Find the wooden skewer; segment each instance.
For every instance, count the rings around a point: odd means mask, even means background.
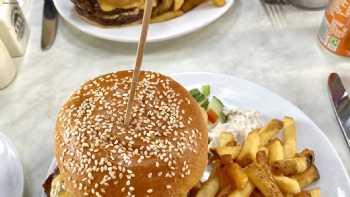
[[[136,57],[136,60],[133,73],[132,81],[127,106],[127,110],[124,119],[124,124],[127,125],[130,123],[133,103],[136,90],[137,84],[139,80],[140,69],[141,69],[144,50],[144,48],[147,36],[148,29],[151,17],[152,9],[152,0],[146,0],[145,5],[146,3],[144,10],[142,24],[142,28],[138,45]]]

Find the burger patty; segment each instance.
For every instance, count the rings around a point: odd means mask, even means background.
[[[128,24],[138,21],[142,19],[143,12],[144,11],[137,8],[129,9],[115,9],[111,11],[107,12],[102,10],[97,0],[72,0],[73,4],[74,2],[76,12],[80,15],[92,21],[105,26],[112,26]]]

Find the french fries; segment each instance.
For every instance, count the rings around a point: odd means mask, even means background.
[[[314,151],[313,151],[309,149],[305,149],[300,153],[296,154],[297,157],[303,157],[303,156],[308,158],[312,163],[315,161],[315,156]]]
[[[304,172],[293,176],[291,177],[295,179],[299,182],[300,187],[303,188],[318,180],[319,180],[320,176],[318,170],[315,165],[312,165],[311,167]]]
[[[185,12],[187,12],[191,10],[195,7],[204,2],[206,0],[186,0],[183,5],[181,9]]]
[[[225,5],[225,0],[212,0],[213,4],[218,7],[221,7]]]
[[[248,183],[243,189],[239,190],[235,190],[227,196],[230,197],[249,197],[253,191],[254,189],[254,185],[252,183],[248,182]]]
[[[191,197],[250,197],[320,197],[320,188],[302,191],[302,189],[317,181],[320,177],[319,173],[314,163],[315,159],[315,152],[309,149],[305,149],[299,153],[296,152],[296,133],[294,120],[289,117],[285,117],[282,122],[276,119],[272,120],[263,128],[259,130],[252,130],[241,147],[232,134],[224,132],[220,135],[218,146],[210,149],[212,156],[210,162],[212,169],[209,180],[202,185],[199,189],[191,190]],[[283,133],[284,141],[282,141],[276,136],[282,128],[283,125],[284,131]]]
[[[215,197],[215,196],[218,192],[220,188],[219,178],[217,177],[213,177],[215,178],[210,179],[206,182],[205,182],[203,186],[197,193],[195,197]]]
[[[263,128],[259,131],[260,139],[260,146],[265,146],[269,141],[271,139],[275,136],[276,136],[279,131],[283,128],[283,124],[280,120],[274,119],[273,119]]]
[[[271,167],[274,174],[282,174],[287,176],[301,173],[308,169],[311,165],[312,164],[309,158],[305,157],[293,157],[295,158],[281,160],[275,161],[272,163]]]
[[[257,131],[252,131],[252,132],[248,134],[247,138],[245,141],[241,151],[237,159],[237,162],[243,167],[256,160],[256,154],[258,150],[260,142],[260,139],[258,131],[256,130]]]
[[[184,3],[184,0],[174,0],[174,10],[172,11],[176,11],[180,10]]]
[[[254,189],[250,196],[251,197],[264,197],[264,196],[258,189]]]
[[[232,134],[233,133],[227,132],[222,132],[219,137],[219,147],[230,146],[236,146],[237,144],[237,142],[235,138]]]
[[[267,173],[271,173],[271,172],[270,168],[268,164],[268,159],[265,151],[258,151],[256,155],[256,162],[260,165],[267,171],[269,172]]]
[[[241,147],[239,146],[225,146],[221,147],[217,147],[212,149],[212,150],[214,153],[215,154],[221,158],[226,155],[230,156],[231,160],[233,160],[237,158],[240,153],[241,149]]]
[[[320,188],[316,188],[308,191],[303,191],[293,196],[296,197],[319,197],[321,196],[320,192]]]
[[[153,18],[154,17],[158,17],[156,16],[162,15],[162,14],[170,11],[174,3],[174,0],[163,0],[161,1],[160,2],[158,6],[153,9],[152,14],[152,20]]]
[[[296,194],[300,192],[301,191],[299,183],[294,179],[288,177],[282,176],[274,176],[274,178],[277,184],[283,193]]]
[[[172,11],[166,12],[160,15],[156,16],[151,19],[151,23],[156,23],[166,21],[182,15],[184,12],[180,10],[176,11]]]
[[[248,175],[249,179],[261,192],[264,196],[277,197],[283,197],[283,195],[275,181],[273,177],[269,172],[265,170],[263,166],[256,163],[251,163],[245,170],[246,174]]]
[[[226,197],[231,193],[232,189],[230,185],[227,185],[227,186],[220,190],[218,194],[217,193],[216,197]]]
[[[283,135],[284,133],[284,154],[285,158],[292,158],[295,156],[296,152],[296,130],[293,118],[289,117],[285,117],[283,120],[283,124],[284,130]]]
[[[239,190],[241,190],[245,188],[248,183],[249,182],[248,177],[240,166],[236,163],[232,163],[225,166],[225,170],[228,176],[233,187]]]
[[[285,159],[284,158],[284,150],[281,141],[279,139],[275,139],[268,145],[269,155],[269,163],[271,164],[276,161]]]

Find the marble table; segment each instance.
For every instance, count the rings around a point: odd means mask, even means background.
[[[201,30],[178,39],[164,42],[147,45],[145,59],[145,69],[168,73],[194,71],[224,73],[250,80],[271,90],[290,100],[304,111],[324,131],[336,148],[345,165],[350,173],[350,152],[337,125],[328,97],[326,85],[327,76],[331,72],[339,72],[344,79],[346,84],[350,87],[350,59],[335,56],[319,46],[316,36],[323,15],[322,11],[309,11],[299,10],[292,7],[285,7],[285,12],[287,20],[281,28],[271,24],[258,0],[236,0],[234,7],[223,17],[216,22]],[[32,32],[29,49],[25,57],[16,60],[18,67],[18,75],[13,84],[4,90],[0,91],[0,131],[6,134],[14,143],[17,147],[24,166],[25,180],[24,196],[38,197],[41,190],[41,185],[53,156],[53,137],[56,113],[66,98],[84,81],[102,73],[123,69],[128,69],[133,64],[136,45],[110,42],[88,36],[80,32],[62,20],[60,21],[57,39],[53,47],[49,51],[41,52],[40,44],[42,13],[42,1],[34,1],[30,21]]]

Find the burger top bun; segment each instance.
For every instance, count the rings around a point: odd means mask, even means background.
[[[57,162],[66,190],[78,197],[85,196],[131,196],[142,197],[146,196],[163,197],[180,197],[186,196],[188,191],[197,183],[202,175],[207,164],[207,149],[208,137],[207,124],[201,112],[200,107],[183,86],[172,79],[158,73],[141,71],[134,102],[131,122],[127,127],[123,124],[132,76],[132,71],[121,71],[115,73],[107,74],[87,82],[69,98],[60,111],[56,122],[55,145],[55,154]]]

